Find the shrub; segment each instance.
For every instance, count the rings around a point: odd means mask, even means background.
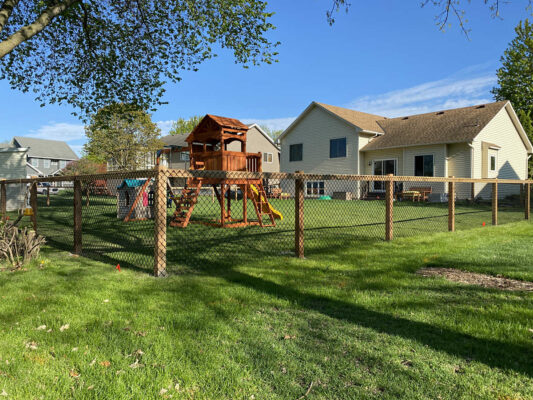
[[[2,223],[0,226],[0,260],[7,261],[16,268],[20,268],[32,259],[38,257],[41,247],[45,242],[45,238],[39,235],[33,230],[26,228],[19,229],[19,228],[9,223]]]

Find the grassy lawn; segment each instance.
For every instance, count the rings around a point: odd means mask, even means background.
[[[360,237],[357,229],[347,223],[344,233],[333,235],[324,221],[309,231],[308,259],[300,260],[287,256],[257,258],[261,247],[223,257],[175,257],[179,262],[168,279],[156,279],[133,269],[115,270],[113,262],[102,263],[94,259],[69,257],[68,253],[49,248],[42,254],[43,268],[36,262],[25,271],[0,273],[0,393],[7,393],[6,399],[55,399],[59,398],[94,399],[226,398],[231,399],[297,399],[306,394],[309,399],[407,398],[412,399],[532,399],[533,395],[533,293],[507,292],[449,282],[440,278],[424,278],[414,273],[424,266],[443,266],[533,280],[532,246],[533,225],[525,222],[460,231],[454,234],[442,233],[403,237],[388,243]],[[238,250],[262,237],[274,244],[268,233],[246,233],[253,239],[237,244],[240,230],[229,230],[227,244]],[[315,209],[317,218],[329,219],[322,206]],[[145,237],[140,233],[121,231],[117,235]],[[211,229],[211,235],[222,235],[223,230]],[[470,224],[482,226],[478,216]],[[194,252],[181,246],[188,256]],[[57,222],[67,217],[57,214]],[[379,207],[379,202],[364,207]]]

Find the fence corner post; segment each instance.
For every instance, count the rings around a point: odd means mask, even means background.
[[[456,194],[455,186],[455,182],[451,180],[448,184],[448,229],[451,233],[455,231],[455,192]],[[450,178],[454,178],[453,176]]]
[[[0,209],[2,221],[4,222],[6,221],[7,213],[7,193],[5,179],[2,179],[1,185],[0,188]]]
[[[531,185],[530,183],[526,183],[525,186],[525,218],[526,220],[530,220],[530,216],[531,198]]]
[[[163,277],[167,276],[167,261],[166,257],[167,235],[167,209],[166,205],[167,193],[167,168],[163,165],[158,165],[155,169],[155,189],[154,220],[155,224],[154,235],[154,277]]]
[[[496,182],[492,183],[492,225],[498,225],[498,184],[499,183]]]
[[[32,213],[31,218],[33,226],[34,231],[37,232],[37,214],[38,210],[37,205],[37,182],[33,181],[31,185],[30,192],[30,205],[32,209]]]
[[[303,171],[296,171],[300,176],[295,179],[295,253],[296,257],[300,258],[304,258],[304,186]]]
[[[74,182],[74,247],[73,252],[77,255],[81,255],[82,251],[82,197],[81,182],[79,179],[75,179]]]
[[[388,177],[391,177],[391,179],[386,181],[385,185],[386,187],[386,206],[385,227],[385,240],[389,241],[393,240],[393,211],[394,183],[392,179],[393,174],[389,174]]]

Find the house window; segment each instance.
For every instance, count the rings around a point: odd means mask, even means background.
[[[67,163],[67,161],[65,160],[61,160],[59,163],[59,168],[62,169],[66,167]]]
[[[434,177],[434,159],[433,155],[424,155],[422,156],[415,156],[415,176]]]
[[[48,159],[44,159],[43,162],[43,167],[46,168],[50,168],[50,163],[52,162]]]
[[[324,187],[324,181],[308,181],[306,184],[306,195],[309,196],[322,196],[325,194]]]
[[[330,158],[341,158],[346,157],[346,138],[339,138],[337,139],[331,139],[330,142]]]
[[[273,153],[263,153],[263,162],[266,163],[272,163],[273,161]]]
[[[490,170],[491,172],[495,172],[496,171],[497,159],[496,155],[491,155],[490,158]]]
[[[181,152],[180,155],[180,161],[189,161],[189,153],[187,152]]]
[[[31,165],[34,167],[38,167],[39,165],[39,159],[35,158],[32,158],[31,161]]]
[[[291,144],[290,147],[289,161],[291,162],[298,161],[302,161],[303,157],[303,144]]]

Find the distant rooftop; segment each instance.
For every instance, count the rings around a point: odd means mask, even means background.
[[[68,160],[76,160],[79,158],[66,142],[62,141],[50,140],[27,137],[14,136],[13,143],[16,147],[25,147],[29,148],[28,157],[53,159]]]

